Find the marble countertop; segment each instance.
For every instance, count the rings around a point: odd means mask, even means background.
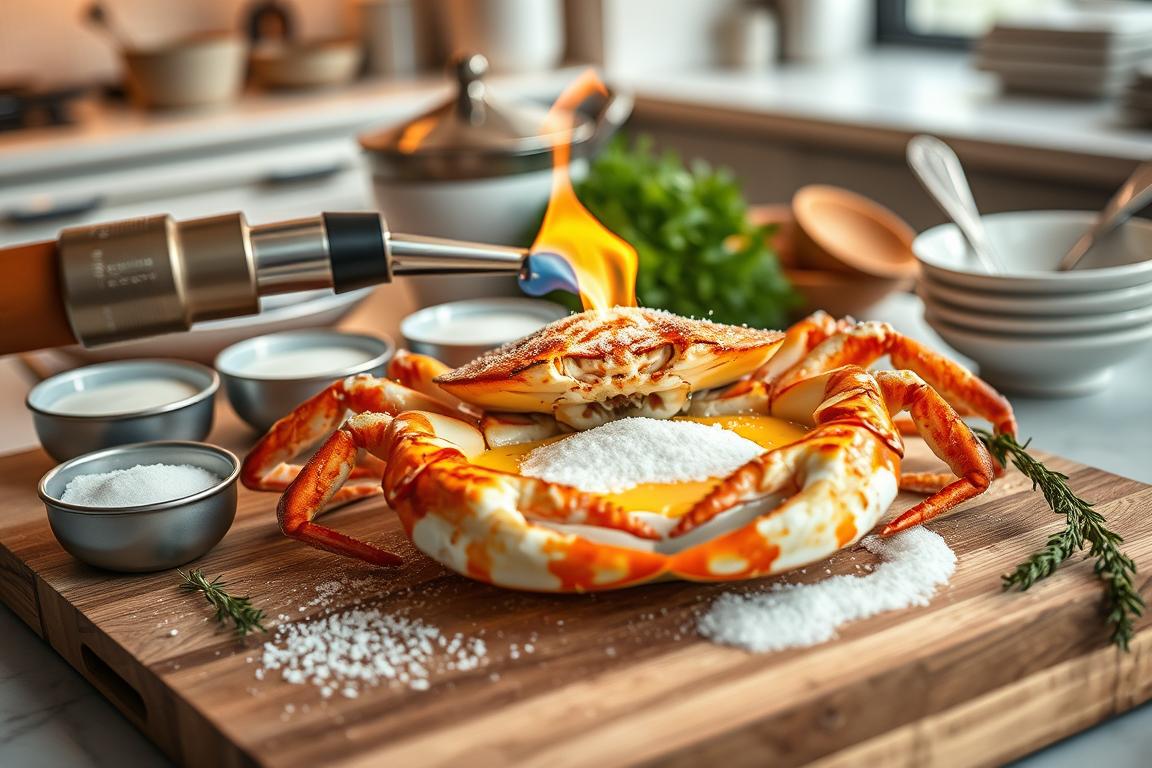
[[[168,760],[128,724],[101,696],[7,609],[0,606],[0,766],[167,766]],[[1091,397],[1063,400],[1013,399],[1024,435],[1033,437],[1038,447],[1147,482],[1152,482],[1152,467],[1146,459],[1152,454],[1152,400],[1147,394],[1147,383],[1152,377],[1152,346],[1120,368],[1107,390]],[[1019,765],[1028,768],[1078,768],[1082,765],[1144,766],[1152,749],[1152,705],[1146,705],[1022,760]],[[4,451],[22,450],[34,444],[34,437],[21,404],[23,394],[17,373],[0,371],[0,413],[5,417]],[[942,343],[921,319],[919,299],[903,294],[892,297],[873,314],[876,319],[887,319],[908,334],[940,347]],[[13,361],[0,359],[0,370]]]

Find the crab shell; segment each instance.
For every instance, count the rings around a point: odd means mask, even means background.
[[[461,367],[439,376],[435,381],[447,393],[488,410],[527,413],[552,413],[558,421],[578,430],[589,429],[616,418],[635,416],[670,418],[686,408],[692,393],[729,384],[755,371],[771,357],[783,341],[783,333],[686,318],[663,311],[643,308],[618,307],[608,310],[594,310],[566,317],[523,339],[498,348]]]

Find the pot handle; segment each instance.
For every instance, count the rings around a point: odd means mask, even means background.
[[[603,147],[624,124],[631,115],[634,107],[634,96],[630,93],[612,89],[594,116],[594,130],[587,142],[583,142],[581,156],[590,157],[598,153]]]

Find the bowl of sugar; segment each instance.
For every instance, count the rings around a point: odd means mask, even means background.
[[[222,378],[229,401],[238,415],[256,430],[263,432],[302,403],[339,379],[361,373],[383,376],[396,348],[390,340],[367,335],[317,329],[267,334],[236,343],[222,351],[216,358],[215,366]]]
[[[402,322],[401,331],[408,348],[415,352],[432,356],[453,367],[461,366],[488,350],[531,334],[545,325],[568,315],[570,311],[558,304],[542,300],[519,298],[481,298],[446,303],[427,307],[407,316]]]
[[[25,405],[31,412],[38,437],[45,451],[57,461],[63,461],[91,451],[118,445],[160,439],[203,440],[212,428],[214,396],[219,386],[219,377],[211,368],[192,362],[162,359],[138,359],[95,364],[60,373],[37,384],[28,394]]]
[[[104,569],[127,572],[148,572],[177,567],[208,553],[224,536],[234,520],[237,502],[236,481],[241,463],[233,453],[218,447],[193,441],[156,441],[115,447],[89,453],[63,463],[46,473],[38,485],[38,494],[45,505],[52,531],[64,549],[81,561]]]

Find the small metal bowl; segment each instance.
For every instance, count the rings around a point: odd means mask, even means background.
[[[161,441],[120,446],[90,453],[61,464],[44,475],[38,486],[38,494],[45,505],[52,530],[61,545],[76,558],[94,566],[121,572],[148,572],[176,567],[204,555],[221,540],[233,522],[237,504],[236,482],[240,466],[238,458],[229,451],[208,444],[188,441]],[[221,481],[208,489],[186,497],[144,505],[124,507],[96,507],[67,503],[60,500],[68,483],[77,476],[104,473],[137,465],[157,463],[198,466],[221,477]]]
[[[407,316],[402,322],[401,331],[407,346],[414,352],[432,356],[453,367],[461,366],[489,350],[522,337],[549,323],[569,315],[569,310],[558,304],[542,300],[519,298],[484,298],[451,302],[427,307]],[[508,327],[510,332],[495,332],[490,335],[474,333],[466,337],[457,337],[460,326],[498,316],[524,318],[525,322]]]
[[[238,415],[256,430],[263,432],[306,400],[341,378],[361,373],[383,376],[395,350],[394,344],[385,338],[326,330],[303,330],[275,333],[251,338],[228,347],[217,356],[215,366],[222,378],[230,403]],[[335,369],[301,375],[290,370],[280,373],[252,373],[252,366],[271,359],[280,354],[304,352],[334,347],[351,348],[369,355],[367,359]]]
[[[214,396],[219,387],[219,378],[214,370],[196,363],[163,359],[139,359],[104,363],[82,367],[50,377],[33,387],[26,399],[26,406],[32,413],[36,432],[45,451],[57,461],[64,461],[91,451],[118,445],[159,439],[202,440],[212,431]],[[135,409],[130,402],[121,410],[90,415],[66,412],[54,406],[67,395],[84,391],[97,391],[102,387],[133,383],[148,378],[167,379],[188,385],[194,393],[168,403]]]

